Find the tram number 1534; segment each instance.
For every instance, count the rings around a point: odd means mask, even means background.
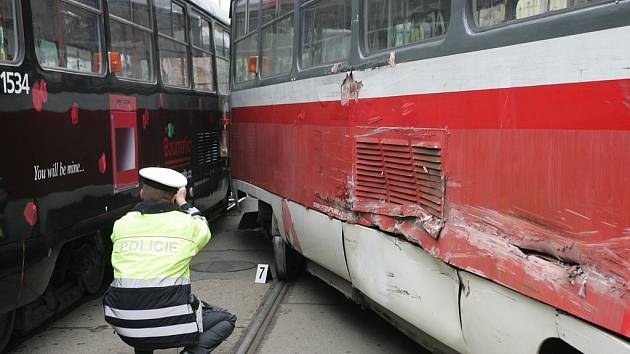
[[[23,92],[30,95],[29,77],[27,73],[23,75],[18,72],[2,72],[0,75],[0,79],[2,82],[3,93],[8,94],[20,94]]]

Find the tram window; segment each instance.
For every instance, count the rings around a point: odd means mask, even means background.
[[[215,23],[214,27],[214,35],[216,60],[217,82],[218,91],[223,94],[227,94],[229,91],[229,66],[230,44],[230,38],[228,32],[222,27]]]
[[[108,7],[110,15],[115,15],[115,16],[132,22],[146,28],[151,28],[150,17],[150,12],[148,2],[148,0],[108,0]]]
[[[188,87],[189,83],[188,74],[188,69],[187,50],[186,46],[176,42],[163,38],[159,38],[161,70],[163,83],[166,85],[184,87]]]
[[[220,26],[215,24],[213,34],[217,56],[225,58],[229,58],[230,50],[229,34],[224,28]]]
[[[293,16],[290,14],[282,19],[264,27],[261,32],[263,50],[262,51],[262,58],[261,75],[265,77],[277,75],[290,72],[293,61],[294,34],[293,21]]]
[[[234,14],[235,24],[234,28],[235,30],[234,37],[239,38],[246,34],[246,16],[247,0],[237,0],[234,9]]]
[[[256,32],[242,39],[235,43],[235,55],[234,66],[235,64],[234,72],[235,70],[234,82],[237,83],[254,80],[256,76],[255,73],[251,73],[248,71],[249,57],[257,55],[257,41],[258,37]]]
[[[276,18],[277,18],[277,0],[262,0],[262,23],[264,24],[269,22]]]
[[[471,0],[473,18],[476,26],[482,28],[489,27],[515,20],[523,19],[534,16],[550,12],[580,7],[604,1],[605,0],[506,0]]]
[[[86,5],[93,8],[99,8],[99,0],[73,0],[75,1],[82,4]]]
[[[419,42],[444,35],[448,28],[450,16],[450,0],[367,0],[365,8],[367,47],[370,51],[374,51],[397,47]]]
[[[293,11],[294,7],[294,0],[263,0],[262,5],[262,24],[268,23]]]
[[[294,10],[294,1],[292,0],[278,0],[278,16],[282,16]]]
[[[216,59],[218,88],[219,93],[224,94],[229,94],[229,60],[217,57]]]
[[[192,52],[193,76],[194,88],[203,91],[214,91],[213,70],[213,57],[211,52],[212,48],[210,22],[197,13],[193,11],[190,17]]]
[[[302,23],[301,62],[304,67],[310,67],[322,64],[332,63],[337,61],[344,60],[349,56],[351,33],[351,0],[322,0],[306,6],[302,9]]]
[[[261,7],[261,0],[248,0],[248,27],[247,32],[249,33],[258,30],[258,22],[259,14]]]
[[[0,62],[12,62],[17,59],[18,45],[16,11],[15,0],[0,0]]]
[[[204,49],[210,51],[211,47],[210,25],[209,21],[201,17],[201,15],[193,11],[190,18],[191,34],[191,39],[193,46]]]
[[[189,87],[188,66],[188,60],[186,34],[186,23],[184,15],[184,7],[169,0],[157,0],[155,3],[157,14],[159,38],[159,51],[162,80],[165,85],[184,87]]]
[[[239,38],[235,43],[234,74],[234,83],[239,83],[254,80],[257,74],[248,72],[249,57],[253,56],[257,56],[258,38],[258,19],[261,6],[261,0],[238,0],[235,4],[235,12],[236,32],[235,36]]]
[[[157,12],[158,28],[159,33],[167,36],[181,42],[186,42],[185,34],[186,28],[185,24],[184,7],[169,0],[156,0],[155,4]]]
[[[214,91],[214,86],[212,64],[212,54],[193,48],[192,51],[193,73],[194,87],[195,89],[205,91]]]
[[[115,74],[119,77],[145,81],[152,81],[154,77],[153,62],[153,38],[149,20],[150,15],[147,0],[109,0],[110,23],[112,50],[120,53],[121,57],[122,72]],[[132,22],[132,24],[121,20],[123,19]]]
[[[259,11],[261,10],[261,0],[235,0],[234,13],[235,31],[234,36],[239,39],[248,33],[255,32],[258,28]],[[275,0],[262,0],[265,2],[262,5],[267,6],[271,2],[275,3]]]
[[[100,64],[101,52],[101,21],[101,11],[95,6],[99,4],[96,0],[80,2],[94,7],[78,6],[62,0],[40,0],[31,2],[33,17],[33,24],[36,50],[39,61],[42,67],[67,69],[72,71],[88,73],[99,73],[103,70]],[[51,14],[58,21],[50,21]]]

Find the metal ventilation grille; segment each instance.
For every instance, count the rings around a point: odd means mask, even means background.
[[[411,144],[399,141],[364,138],[357,141],[356,190],[356,196],[361,200],[388,202],[400,205],[415,204],[422,206],[429,213],[437,217],[442,217],[444,192],[441,163],[441,151],[439,147],[430,147]]]
[[[219,135],[215,130],[210,132],[201,132],[196,135],[196,149],[197,163],[202,166],[210,164],[219,160],[220,158]]]

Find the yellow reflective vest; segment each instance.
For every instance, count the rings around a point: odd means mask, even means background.
[[[106,320],[126,343],[136,348],[145,349],[159,349],[186,346],[197,342],[200,330],[195,311],[197,305],[190,289],[190,261],[208,242],[211,236],[206,220],[200,214],[198,210],[186,204],[180,208],[170,204],[140,203],[130,212],[115,223],[112,235],[113,248],[112,253],[112,265],[114,269],[114,280],[106,292],[103,301]]]

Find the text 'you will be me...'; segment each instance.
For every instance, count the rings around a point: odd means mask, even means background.
[[[34,173],[34,181],[38,181],[47,179],[56,178],[62,176],[76,174],[85,172],[81,167],[81,163],[76,163],[73,161],[65,166],[63,162],[55,162],[49,167],[42,168],[38,165],[33,165]]]

